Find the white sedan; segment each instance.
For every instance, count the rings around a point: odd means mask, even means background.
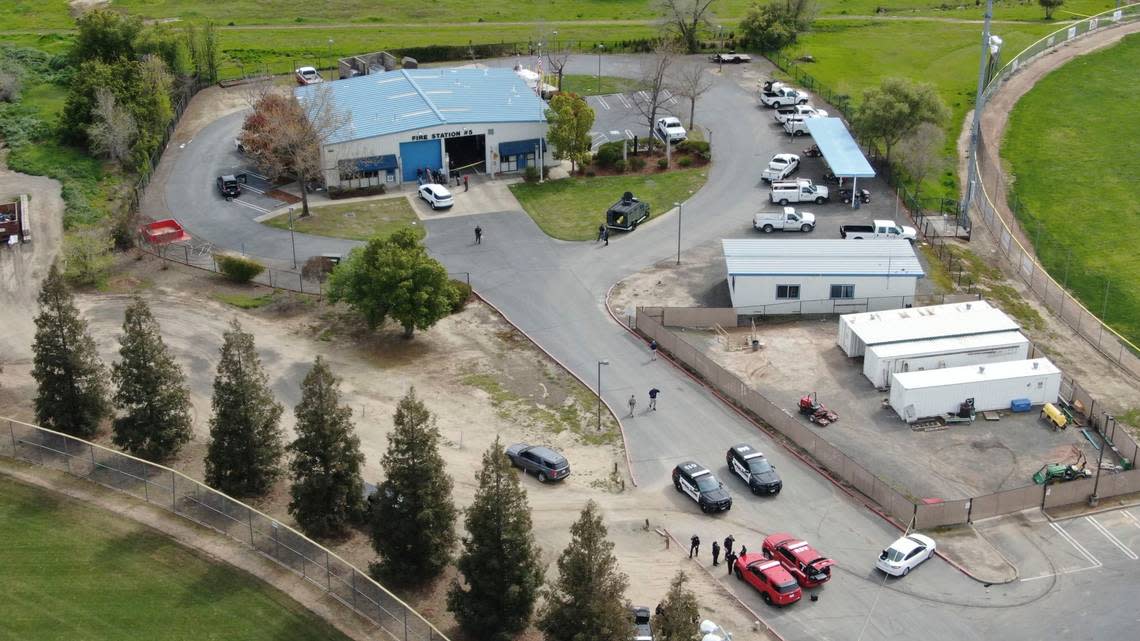
[[[444,186],[439,184],[431,183],[420,186],[418,192],[420,198],[427,202],[432,209],[444,208],[451,207],[454,203],[453,197],[449,190]]]
[[[936,548],[935,541],[929,537],[921,534],[911,533],[898,539],[887,548],[882,551],[876,563],[876,567],[887,574],[894,576],[906,576],[913,568],[934,555]]]

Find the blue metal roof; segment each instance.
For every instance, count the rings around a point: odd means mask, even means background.
[[[546,105],[511,69],[493,68],[432,68],[428,69],[405,69],[299,87],[294,90],[296,98],[303,101],[318,91],[330,91],[334,109],[351,117],[328,139],[331,144],[443,125],[519,122],[544,122]]]
[[[805,121],[809,131],[834,174],[841,177],[870,178],[876,176],[874,171],[853,139],[841,119],[830,117],[824,118],[810,118]]]

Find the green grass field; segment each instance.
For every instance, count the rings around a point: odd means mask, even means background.
[[[602,95],[634,91],[644,88],[643,83],[630,79],[608,76],[601,76],[600,83],[598,76],[590,75],[564,75],[562,87],[564,91],[577,93],[581,95]]]
[[[674,202],[682,202],[702,186],[707,178],[707,169],[700,168],[655,174],[577,178],[548,181],[542,184],[532,183],[520,183],[511,186],[511,190],[524,208],[544,232],[553,237],[565,240],[592,240],[596,238],[598,225],[604,222],[606,210],[626,191],[631,191],[640,199],[650,204],[652,216],[656,216],[672,208]]]
[[[311,234],[365,241],[377,236],[387,237],[399,229],[410,227],[421,239],[425,232],[408,200],[403,197],[395,197],[310,208],[311,216],[307,218],[294,218],[294,231]],[[280,229],[289,229],[288,216],[279,216],[262,223]]]
[[[227,641],[236,640],[295,641],[347,639],[283,593],[240,571],[207,561],[136,522],[0,477],[0,538],[5,550],[0,572],[3,596],[0,600],[0,638],[24,641],[156,641]]]
[[[1014,176],[1014,193],[1026,211],[1020,221],[1040,259],[1058,281],[1064,281],[1086,306],[1099,316],[1104,308],[1106,283],[1110,281],[1106,321],[1132,341],[1140,345],[1140,293],[1135,288],[1140,279],[1140,258],[1135,250],[1140,243],[1140,213],[1135,192],[1140,184],[1140,156],[1136,152],[1136,140],[1140,138],[1140,119],[1136,115],[1136,89],[1140,84],[1140,36],[1132,35],[1110,49],[1079,57],[1042,79],[1013,109],[1002,152]]]

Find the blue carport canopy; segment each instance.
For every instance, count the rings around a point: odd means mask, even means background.
[[[839,177],[852,178],[871,178],[875,176],[874,171],[843,123],[840,118],[827,117],[805,119],[810,133],[834,174]]]

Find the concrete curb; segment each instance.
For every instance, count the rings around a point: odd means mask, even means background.
[[[1009,567],[1013,568],[1014,572],[1013,577],[1005,581],[985,581],[984,584],[995,585],[1003,585],[1015,582],[1020,578],[1020,569],[995,545],[977,528],[970,524],[970,528],[974,531],[976,535],[986,542]],[[970,574],[964,570],[961,570],[976,581],[982,582],[980,579]]]
[[[781,435],[772,433],[746,413],[734,403],[705,381],[699,378],[672,358],[669,354],[659,350],[659,357],[672,364],[692,380],[706,389],[742,418],[770,436],[786,451],[814,470],[850,497],[900,531],[905,533],[909,529],[884,512],[879,506],[873,504],[838,480],[822,467],[790,446]],[[607,312],[613,321],[641,340],[645,339],[616,315],[609,305],[610,295],[619,282],[610,286],[607,291],[604,303]],[[994,583],[977,577],[964,566],[942,554],[936,550],[936,555],[967,577],[980,583]]]
[[[741,599],[737,595],[722,584],[720,580],[703,564],[697,563],[698,567],[716,583],[720,589],[724,592],[753,617],[757,621],[764,625],[765,632],[773,636],[779,641],[785,641],[783,637],[758,613]],[[668,529],[663,527],[666,534],[677,546],[680,551],[686,549],[683,545]]]
[[[588,383],[576,374],[559,359],[545,349],[524,330],[517,325],[500,309],[472,288],[472,293],[483,303],[489,307],[549,358],[555,362],[565,371],[586,388],[591,389]],[[601,396],[599,390],[597,396],[618,424],[623,444],[623,449],[631,482],[634,487],[638,487],[637,478],[630,458],[628,441],[622,422],[615,411]]]

